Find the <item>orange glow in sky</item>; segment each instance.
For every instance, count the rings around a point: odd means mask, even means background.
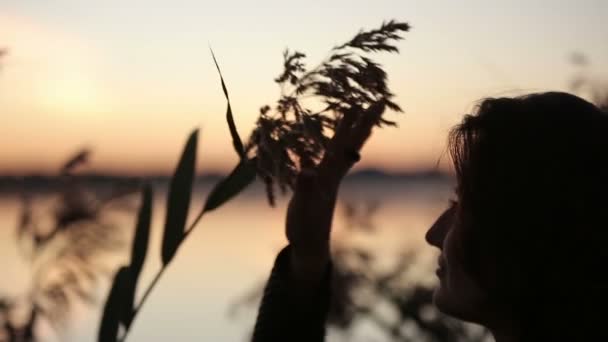
[[[372,28],[391,18],[409,22],[414,27],[399,45],[402,54],[378,56],[388,73],[391,86],[406,114],[387,114],[401,126],[378,131],[365,148],[360,167],[379,167],[391,170],[432,168],[444,151],[448,129],[482,97],[519,94],[528,91],[565,90],[574,71],[567,58],[574,51],[584,52],[596,64],[608,60],[608,1],[458,1],[373,1],[306,1],[295,8],[277,0],[219,2],[213,6],[197,1],[123,1],[83,2],[60,0],[51,3],[4,0],[0,6],[0,46],[9,50],[0,70],[0,173],[54,172],[68,155],[84,145],[93,149],[92,170],[120,173],[165,173],[171,171],[188,133],[195,127],[201,127],[200,171],[225,171],[236,162],[224,118],[225,102],[208,48],[211,43],[221,65],[230,92],[237,125],[244,138],[254,125],[259,106],[275,102],[280,91],[272,81],[282,66],[281,54],[286,46],[308,53],[308,65],[316,65],[331,47],[348,39],[362,28]]]

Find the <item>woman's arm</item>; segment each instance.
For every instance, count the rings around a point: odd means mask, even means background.
[[[299,175],[294,194],[288,206],[286,222],[286,234],[289,245],[279,253],[267,284],[259,311],[253,338],[253,342],[280,341],[296,341],[319,342],[324,340],[326,319],[329,308],[331,267],[330,248],[330,233],[339,186],[344,176],[359,159],[359,151],[371,134],[373,126],[377,123],[385,108],[384,103],[378,102],[362,113],[349,112],[345,113],[323,158],[317,167],[303,169]]]

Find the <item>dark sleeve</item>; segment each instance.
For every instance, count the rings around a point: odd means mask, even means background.
[[[286,246],[278,255],[266,286],[259,310],[253,334],[252,342],[291,341],[322,342],[325,337],[325,325],[329,309],[330,297],[330,286],[331,264],[329,264],[318,289],[313,295],[304,299],[298,295],[290,281],[290,247]]]

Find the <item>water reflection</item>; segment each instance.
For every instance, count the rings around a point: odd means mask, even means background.
[[[229,310],[238,298],[267,277],[276,254],[285,244],[283,226],[286,198],[280,198],[275,209],[267,207],[262,187],[253,187],[217,212],[210,213],[180,250],[179,254],[139,318],[130,337],[130,341],[163,341],[170,338],[182,341],[241,341],[245,339],[255,320],[255,305],[238,311],[237,315],[229,315]],[[418,284],[429,285],[435,280],[425,265],[434,261],[434,251],[424,246],[423,233],[446,205],[451,189],[448,181],[417,181],[385,180],[347,182],[341,194],[340,208],[335,223],[335,244],[345,269],[357,268],[362,274],[365,267],[372,268],[376,275],[366,274],[366,283],[395,269],[404,250],[413,251],[416,261],[408,265],[407,276]],[[20,196],[4,194],[0,201],[1,266],[14,282],[0,281],[0,294],[14,294],[20,283],[28,284],[29,268],[24,267],[14,243],[14,227],[18,227],[20,202]],[[65,341],[94,341],[99,319],[99,306],[107,289],[107,282],[96,287],[96,307],[76,306],[70,313],[70,327],[60,338]],[[158,209],[154,214],[150,258],[144,268],[142,283],[147,283],[160,266],[159,244],[164,213]],[[379,341],[389,341],[378,328],[364,324],[349,332],[349,341],[368,340],[370,335],[377,335]],[[133,228],[134,218],[115,207],[107,216],[123,227]],[[200,184],[195,191],[193,208],[201,207],[204,196],[209,190],[210,184]],[[164,193],[158,185],[155,208],[163,208]],[[345,336],[333,332],[329,340],[338,341]],[[365,265],[365,252],[373,256],[372,264]],[[356,249],[342,249],[338,246],[356,246]],[[40,202],[48,202],[52,198],[41,198]],[[361,287],[358,282],[353,288]]]

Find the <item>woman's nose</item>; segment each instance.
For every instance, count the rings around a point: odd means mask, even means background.
[[[450,207],[443,212],[429,229],[425,235],[426,242],[431,245],[441,249],[443,244],[443,241],[450,227],[455,208],[454,207]]]

